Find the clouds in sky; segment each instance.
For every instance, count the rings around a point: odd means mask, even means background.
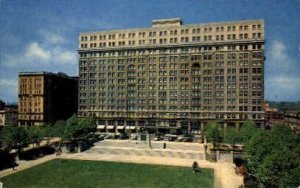
[[[43,30],[39,31],[39,33],[48,43],[53,44],[62,44],[66,42],[64,38],[60,35],[53,32],[45,31],[46,30]]]
[[[34,0],[18,1],[0,0],[0,97],[6,101],[17,102],[16,88],[19,71],[37,71],[64,72],[70,75],[78,75],[78,63],[77,54],[79,33],[91,31],[132,28],[147,27],[151,26],[151,19],[181,17],[186,24],[241,20],[250,19],[265,19],[266,48],[265,75],[265,98],[269,100],[300,100],[299,76],[300,72],[300,23],[299,19],[300,15],[300,4],[299,0],[284,1],[280,0],[266,0],[236,1],[232,2],[220,0],[216,1],[204,0],[191,0],[187,1],[177,0],[168,1],[154,0],[149,1],[127,0],[94,0],[78,1],[66,0],[38,1]]]
[[[9,53],[3,55],[3,61],[1,62],[2,70],[4,67],[6,71],[1,71],[0,85],[1,87],[0,97],[12,102],[12,100],[17,99],[18,77],[18,72],[27,71],[40,71],[67,72],[68,74],[72,73],[73,76],[77,66],[77,61],[76,50],[71,50],[66,44],[67,42],[63,36],[55,33],[47,32],[43,32],[41,31],[37,33],[41,38],[35,41],[30,41],[21,48],[21,51],[16,51]]]
[[[0,99],[6,99],[5,102],[16,102],[12,100],[11,99],[17,98],[18,88],[18,79],[13,79],[15,78],[9,79],[1,78],[0,81],[0,85],[2,90],[1,95],[2,98]]]
[[[60,35],[54,33],[46,32],[39,32],[42,37],[41,41],[32,41],[27,44],[21,52],[6,54],[2,65],[5,67],[16,68],[14,67],[25,68],[32,68],[32,66],[44,66],[45,69],[47,66],[52,65],[70,64],[75,66],[77,62],[76,51],[67,49],[64,44],[66,42],[64,38]]]
[[[33,43],[30,43],[26,49],[25,56],[26,59],[31,60],[35,60],[35,59],[44,61],[48,61],[50,58],[50,52],[40,47],[39,43],[35,42],[31,42]]]
[[[265,82],[266,88],[266,99],[271,100],[291,100],[291,101],[299,99],[300,89],[300,76],[298,71],[300,67],[299,63],[295,59],[291,57],[289,53],[289,49],[287,44],[279,40],[272,41],[269,49],[267,53],[269,56],[265,66],[266,68]]]

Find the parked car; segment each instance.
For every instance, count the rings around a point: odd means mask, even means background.
[[[183,137],[182,141],[185,142],[193,142],[193,138],[191,137]]]
[[[160,141],[164,139],[161,137],[156,137],[152,140],[156,141]]]
[[[173,141],[177,140],[177,137],[179,136],[171,134],[166,134],[165,137],[164,141],[166,139],[168,141]]]
[[[129,139],[129,136],[125,135],[126,134],[121,134],[119,137],[119,139],[123,140],[128,139]]]
[[[113,139],[113,135],[108,134],[108,135],[105,136],[104,139]]]

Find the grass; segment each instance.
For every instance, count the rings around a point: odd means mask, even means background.
[[[56,159],[48,162],[14,174],[3,178],[0,181],[4,183],[4,188],[19,188],[30,187],[34,188],[43,187],[48,187],[63,188],[68,187],[73,188],[77,187],[92,188],[96,187],[111,188],[160,188],[181,188],[190,188],[194,187],[201,188],[201,187],[206,188],[213,187],[214,178],[213,175],[213,169],[201,169],[201,172],[194,174],[192,172],[192,168],[156,165],[109,162],[95,161],[71,160]]]

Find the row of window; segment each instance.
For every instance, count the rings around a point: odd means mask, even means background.
[[[143,38],[147,36],[149,37],[164,36],[171,35],[171,36],[180,34],[182,35],[195,34],[206,33],[210,33],[214,31],[217,32],[225,32],[225,31],[229,32],[233,32],[237,31],[237,27],[240,32],[244,31],[248,31],[251,29],[254,31],[261,30],[262,28],[261,24],[254,24],[252,25],[228,26],[222,26],[198,28],[194,28],[188,29],[190,28],[182,29],[167,30],[161,31],[154,31],[144,32],[146,31],[136,32],[123,33],[115,34],[109,34],[105,35],[105,34],[100,35],[84,36],[81,37],[81,41],[94,41],[98,40],[98,36],[99,36],[99,40],[115,40],[118,36],[118,39],[125,39],[126,37],[131,38],[136,38],[134,37]]]
[[[99,73],[99,77],[105,76],[108,74],[116,74],[125,76],[125,69],[128,73],[135,74],[141,76],[146,73],[145,70],[149,70],[150,72],[156,73],[158,69],[162,71],[169,68],[170,76],[174,75],[178,75],[179,71],[181,75],[189,75],[190,67],[191,69],[191,75],[212,74],[214,70],[215,74],[224,74],[224,64],[226,65],[225,61],[218,61],[214,63],[210,62],[203,62],[202,64],[196,63],[191,65],[188,63],[173,63],[147,64],[142,64],[136,65],[130,64],[129,66],[123,65],[103,65],[103,63],[97,66],[95,65],[88,66],[86,61],[81,61],[79,69],[80,74],[91,74],[88,76],[92,78],[97,76],[96,73],[97,71]],[[237,61],[227,61],[227,74],[235,74],[240,70],[240,73],[248,73],[248,68],[242,68],[250,66],[254,67],[261,67],[264,61],[258,60],[254,60],[249,62],[248,60],[238,61],[240,69],[236,69]],[[261,72],[261,68],[256,71],[257,72]],[[179,68],[182,70],[176,70]],[[213,68],[217,68],[215,70]]]
[[[94,98],[99,96],[101,100],[105,101],[105,95],[109,98],[113,98],[115,97],[120,98],[124,101],[124,97],[134,97],[143,98],[147,96],[150,97],[154,97],[158,96],[161,98],[170,98],[170,100],[176,100],[171,98],[175,96],[177,101],[177,97],[189,95],[189,93],[187,92],[179,91],[175,90],[165,91],[160,91],[156,92],[152,91],[146,93],[146,91],[142,91],[128,90],[128,93],[125,93],[125,90],[118,90],[118,91],[114,93],[109,91],[105,91],[103,90],[99,92],[90,92],[89,94],[86,92],[80,92],[80,96],[82,99],[85,98]],[[194,97],[198,98],[201,97],[216,97],[216,103],[218,103],[218,100],[224,100],[225,92],[222,90],[216,90],[213,96],[213,93],[209,91],[200,92],[200,91],[195,90],[191,92],[192,99],[196,99]],[[227,93],[227,97],[238,97],[236,96],[244,97],[248,97],[249,92],[246,90],[242,90],[237,93],[237,91],[235,90],[228,90]],[[250,92],[251,96],[254,97],[258,97],[258,98],[262,96],[262,91],[260,90],[252,90],[254,91]],[[155,101],[156,99],[157,98],[150,99],[152,98],[147,98],[150,103]],[[246,102],[241,102],[240,100],[240,103],[248,103]],[[243,100],[248,100],[248,98],[247,98]],[[184,97],[186,100],[189,100]]]
[[[222,41],[226,40],[225,37],[226,35],[216,35],[214,39],[213,36],[209,35],[204,35],[202,41],[200,36],[187,37],[175,38],[170,38],[150,39],[149,39],[147,44],[145,40],[128,40],[128,42],[124,41],[103,42],[97,43],[96,42],[90,43],[82,43],[80,47],[83,48],[96,48],[100,47],[101,48],[105,47],[126,46],[126,45],[133,46],[137,45],[158,44],[168,44],[166,43],[175,44],[180,42],[183,43],[195,42],[199,42],[203,41],[204,42],[216,40],[214,41]],[[235,40],[239,39],[240,40],[249,39],[249,37],[247,33],[245,34],[239,34],[238,37],[240,38],[237,38],[236,34],[232,34],[228,35],[227,36],[227,40]],[[261,39],[262,37],[261,33],[252,33],[252,39]]]
[[[149,50],[128,50],[118,51],[96,52],[82,52],[79,54],[81,58],[104,57],[113,57],[120,56],[118,57],[127,56],[134,56],[155,55],[165,55],[180,54],[191,53],[190,56],[197,55],[193,53],[200,53],[202,54],[197,54],[200,55],[205,54],[205,52],[218,53],[216,54],[223,52],[221,51],[229,52],[233,52],[242,50],[261,50],[263,45],[259,44],[253,44],[251,45],[227,45],[219,46],[211,47],[213,46],[192,47],[182,47],[165,49]],[[219,52],[217,52],[221,49],[223,49]],[[250,52],[252,51],[248,51],[246,52]]]
[[[171,76],[173,77],[151,77],[146,80],[148,80],[149,84],[160,83],[189,83],[190,80],[193,84],[195,84],[203,82],[204,83],[208,83],[213,82],[213,80],[217,83],[222,83],[226,81],[231,84],[236,84],[237,80],[241,83],[249,81],[248,76],[227,76],[227,80],[225,76],[204,76],[203,78],[197,77],[190,78],[188,77],[177,77]],[[123,77],[118,77],[118,79],[111,78],[107,79],[103,77],[97,80],[96,79],[92,79],[88,80],[83,77],[79,82],[80,85],[90,85],[88,86],[96,85],[97,83],[102,86],[103,86],[107,84],[122,84],[120,85],[127,84],[143,84],[147,83],[145,78],[130,78],[126,79]],[[260,76],[252,76],[252,81],[261,81],[262,77]],[[150,76],[154,76],[157,74],[154,74]]]
[[[144,110],[166,110],[175,111],[179,110],[190,111],[210,111],[235,111],[246,112],[251,110],[254,111],[260,111],[262,110],[261,106],[238,106],[240,107],[233,106],[229,106],[226,108],[223,106],[214,106],[216,107],[210,106],[201,106],[203,107],[195,106],[190,106],[192,107],[186,106],[171,106],[173,105],[168,106],[161,104],[163,105],[153,106],[145,106],[141,104],[136,104],[138,105],[119,106],[111,105],[105,106],[107,105],[91,105],[89,109],[94,110]],[[80,110],[83,110],[88,109],[86,106],[80,106]],[[233,118],[232,116],[228,117],[227,115],[227,118]],[[152,118],[156,116],[152,114]]]

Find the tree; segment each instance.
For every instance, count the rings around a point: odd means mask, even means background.
[[[83,130],[84,134],[88,134],[90,132],[95,131],[96,127],[95,120],[94,118],[89,116],[90,117],[85,117],[79,121],[79,123],[81,126]]]
[[[78,119],[74,114],[73,116],[69,118],[66,122],[62,132],[63,132],[62,138],[70,140],[78,139],[86,137],[89,133],[96,130],[96,128],[95,119],[92,117],[87,117],[80,119]]]
[[[249,140],[245,144],[245,158],[248,162],[247,166],[251,174],[256,172],[256,170],[261,163],[262,161],[274,148],[270,133],[271,132],[265,131],[263,131],[256,134]]]
[[[28,145],[29,139],[28,133],[26,131],[23,127],[18,127],[7,125],[9,126],[5,126],[2,131],[0,136],[1,140],[1,142],[4,148],[9,151],[12,149],[16,149],[19,151],[24,147]]]
[[[64,136],[64,134],[66,127],[66,121],[62,120],[60,120],[56,122],[55,123],[53,126],[49,126],[47,131],[49,136],[52,137],[60,137],[60,138]]]
[[[294,134],[287,126],[279,125],[274,127],[270,130],[263,130],[253,135],[251,139],[245,144],[245,159],[248,161],[247,166],[250,172],[256,176],[258,181],[262,186],[267,187],[295,187],[299,186],[300,182],[299,176],[300,164],[300,157],[299,159],[300,147],[299,136]]]
[[[235,128],[226,128],[224,133],[224,137],[223,142],[230,144],[233,146],[237,143],[238,143],[242,140],[241,137],[240,132]]]
[[[240,135],[243,143],[245,143],[249,141],[253,136],[254,135],[261,130],[257,128],[255,122],[251,120],[248,120],[244,122],[240,130]]]
[[[269,155],[268,154],[259,166],[258,166],[256,174],[259,178],[260,183],[266,187],[295,187],[299,186],[300,181],[299,177],[300,169],[300,164],[299,156],[296,152],[289,149],[286,146],[282,145],[279,147],[277,147],[277,150],[273,150]]]
[[[217,124],[215,123],[210,123],[205,130],[205,132],[204,133],[206,138],[208,142],[212,142],[213,144],[213,148],[215,148],[216,143],[221,142],[222,140],[222,134]]]
[[[44,132],[43,128],[39,127],[28,127],[30,128],[26,129],[26,131],[28,135],[28,137],[29,143],[33,143],[34,144],[39,145],[40,142],[43,138],[45,133]]]
[[[82,130],[79,124],[78,123],[78,119],[75,114],[74,116],[73,114],[73,116],[69,118],[66,122],[66,126],[64,130],[63,138],[71,140],[80,136],[81,134],[81,130]]]

